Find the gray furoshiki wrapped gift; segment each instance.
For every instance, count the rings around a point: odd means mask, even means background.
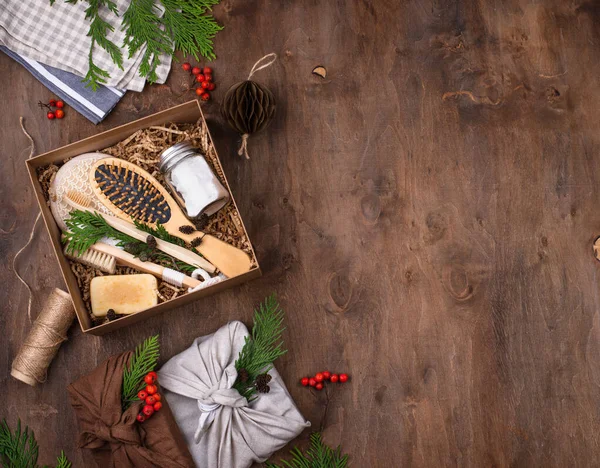
[[[234,321],[222,327],[213,334],[195,339],[191,347],[169,360],[159,371],[159,381],[177,423],[187,441],[189,449],[197,466],[203,468],[247,468],[254,462],[261,462],[301,433],[310,423],[300,414],[277,371],[273,368],[268,372],[272,376],[270,393],[261,394],[250,403],[233,388],[237,375],[235,363],[249,333],[243,322]]]

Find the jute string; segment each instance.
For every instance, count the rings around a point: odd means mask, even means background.
[[[255,63],[250,72],[248,76],[247,80],[250,80],[253,75],[257,72],[268,67],[274,63],[277,59],[277,55],[275,53],[271,53],[264,56]],[[248,146],[247,142],[250,134],[242,134],[242,141],[238,151],[238,156],[243,156],[247,159],[250,159],[247,148]]]
[[[30,286],[22,277],[19,273],[16,267],[16,263],[19,256],[30,244],[34,236],[36,227],[41,216],[41,212],[38,212],[33,226],[31,229],[28,240],[24,246],[19,250],[13,258],[12,267],[15,274],[20,281],[28,290],[28,318],[31,323],[31,311],[33,294]],[[23,117],[20,117],[20,124],[23,132],[30,141],[30,152],[27,159],[32,159],[35,149],[35,145],[33,140],[29,133],[25,130]]]
[[[45,382],[49,365],[57,353],[60,346],[67,338],[67,332],[75,316],[75,311],[69,294],[59,289],[54,289],[48,299],[44,307],[36,319],[31,330],[20,349],[12,364],[11,376],[32,386]]]
[[[46,380],[47,370],[52,360],[55,356],[62,342],[66,340],[66,334],[75,316],[75,311],[70,296],[62,290],[54,289],[48,299],[44,307],[34,322],[31,330],[19,351],[12,364],[11,375],[15,378],[33,386]],[[12,265],[16,276],[25,286],[29,292],[28,305],[28,317],[31,322],[31,310],[33,294],[31,288],[18,272],[16,267],[17,257],[31,244],[41,213],[38,213],[26,244],[19,250],[13,259]],[[23,132],[30,141],[30,153],[28,159],[33,156],[35,147],[33,139],[24,127],[23,119],[21,116],[20,123]]]

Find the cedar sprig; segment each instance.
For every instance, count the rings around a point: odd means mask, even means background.
[[[132,0],[122,19],[121,25],[125,33],[124,44],[128,49],[129,58],[133,57],[141,48],[145,47],[140,64],[139,75],[145,77],[152,83],[158,79],[156,72],[162,54],[174,54],[175,50],[180,50],[185,55],[192,55],[199,61],[199,54],[209,59],[214,59],[213,40],[215,36],[223,27],[218,24],[213,16],[207,13],[221,0],[159,0],[164,11],[161,17],[158,13],[159,9],[153,0]],[[108,52],[113,62],[123,69],[123,59],[121,49],[106,37],[114,28],[100,16],[101,10],[106,9],[118,16],[118,8],[112,0],[80,0],[87,2],[89,6],[86,10],[86,19],[90,21],[88,36],[92,38],[88,58],[88,72],[84,79],[94,91],[109,78],[109,73],[93,63],[93,53],[96,43]],[[79,0],[65,0],[66,3],[76,4]],[[49,0],[52,6],[56,0]]]
[[[114,27],[102,18],[101,14],[101,10],[106,9],[118,16],[118,9],[116,4],[111,0],[84,0],[89,4],[85,11],[85,19],[90,21],[90,26],[87,36],[91,37],[91,42],[88,57],[88,72],[84,80],[90,88],[94,91],[98,90],[99,85],[105,83],[109,76],[108,72],[93,64],[93,54],[96,43],[109,54],[113,62],[122,70],[123,68],[123,58],[121,50],[115,43],[108,39],[108,33],[114,31]],[[67,0],[67,3],[71,3],[76,4],[78,0]]]
[[[10,429],[5,419],[3,419],[0,425],[0,462],[3,467],[20,468],[39,468],[37,464],[39,453],[39,448],[33,432],[26,426],[24,430],[21,429],[21,421],[17,420],[17,427],[14,432]],[[71,464],[61,450],[61,454],[57,459],[57,463],[56,468],[71,468]]]
[[[164,28],[158,15],[154,0],[132,0],[128,8],[124,14],[122,23],[123,29],[126,33],[124,43],[128,48],[130,59],[145,45],[146,45],[140,64],[139,76],[146,76],[150,82],[155,82],[158,78],[155,70],[160,63],[160,55],[172,53],[171,39],[164,30]]]
[[[131,404],[139,399],[137,393],[145,387],[144,378],[146,374],[154,369],[158,361],[160,350],[158,339],[159,335],[147,338],[142,344],[137,346],[135,351],[128,365],[125,366],[123,374],[122,395],[122,405],[124,410],[128,408]]]
[[[187,273],[191,273],[198,267],[173,258],[168,254],[155,250],[147,244],[121,232],[109,225],[100,213],[94,213],[87,211],[75,210],[70,213],[70,217],[64,221],[69,231],[64,235],[63,240],[67,245],[66,250],[69,255],[80,256],[94,244],[104,237],[115,239],[118,247],[126,247],[135,246],[134,256],[138,257],[143,254],[148,257],[169,265],[175,269]],[[155,229],[143,223],[135,221],[136,227],[162,240],[179,245],[186,246],[184,241],[169,234],[161,224]]]
[[[348,454],[341,455],[341,445],[334,449],[326,445],[322,439],[321,433],[315,432],[310,435],[311,446],[303,453],[298,447],[294,447],[290,452],[292,456],[292,461],[281,461],[282,465],[266,462],[266,468],[346,468],[348,461]]]
[[[283,325],[284,314],[280,307],[274,293],[264,301],[254,313],[253,326],[250,336],[245,338],[245,343],[236,361],[235,366],[238,371],[245,369],[249,378],[244,382],[237,378],[234,386],[240,394],[250,400],[256,393],[256,378],[261,374],[267,373],[272,367],[275,360],[287,352],[283,347],[282,334],[285,329]]]
[[[199,61],[199,54],[209,59],[217,58],[213,50],[213,40],[215,36],[223,27],[218,24],[212,15],[206,14],[214,5],[218,4],[220,0],[160,0],[164,8],[163,24],[173,40],[175,49],[182,51],[184,55],[192,55]]]
[[[138,220],[134,219],[133,221],[135,226],[139,229],[160,239],[173,244],[186,248],[188,248],[185,241],[178,237],[174,236],[168,232],[162,223],[158,222],[153,227]],[[200,256],[202,256],[198,250],[191,246],[190,250]]]

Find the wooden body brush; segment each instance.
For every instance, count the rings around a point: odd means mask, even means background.
[[[96,161],[92,166],[90,172],[91,185],[98,199],[117,216],[127,221],[133,218],[148,224],[160,222],[170,234],[178,237],[191,244],[226,276],[231,277],[247,272],[251,266],[250,257],[243,251],[214,237],[198,231],[191,234],[184,234],[179,228],[191,224],[173,198],[151,174],[136,165],[117,158],[107,158]]]

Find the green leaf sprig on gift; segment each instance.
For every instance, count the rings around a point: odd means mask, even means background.
[[[289,461],[281,461],[282,465],[266,462],[266,468],[346,468],[348,461],[348,455],[342,454],[340,445],[335,449],[328,446],[323,442],[321,434],[318,431],[310,435],[311,446],[303,453],[298,447],[294,447],[291,451],[292,459]]]
[[[160,63],[160,54],[174,54],[178,49],[185,55],[193,55],[197,61],[200,55],[208,59],[214,59],[213,40],[218,31],[223,29],[209,12],[221,0],[161,0],[157,3],[153,0],[131,0],[128,8],[123,15],[121,22],[122,29],[125,33],[124,44],[127,48],[129,58],[133,57],[141,48],[145,47],[138,73],[152,83],[158,79],[156,70]],[[63,0],[67,3],[76,4],[80,1],[88,4],[85,17],[91,24],[87,35],[92,39],[88,59],[89,68],[84,80],[91,89],[96,91],[101,84],[105,84],[110,74],[93,63],[94,49],[96,45],[107,51],[113,61],[119,68],[123,69],[123,58],[121,47],[108,39],[107,35],[115,29],[104,18],[109,14],[119,15],[118,9],[113,0]],[[52,6],[57,0],[49,0]]]
[[[24,430],[21,429],[21,421],[18,420],[16,430],[13,432],[9,427],[5,419],[1,421],[0,428],[0,466],[8,468],[40,468],[37,464],[39,448],[33,432],[26,426]],[[71,468],[71,464],[62,451],[61,454],[57,459],[56,468]]]
[[[158,340],[159,336],[157,335],[148,338],[137,347],[129,363],[124,369],[123,373],[122,396],[122,406],[125,411],[130,405],[139,400],[138,394],[146,385],[143,378],[156,367],[160,353],[160,349]]]
[[[268,372],[273,366],[273,362],[288,351],[283,349],[283,344],[281,337],[284,330],[283,323],[284,314],[280,307],[275,295],[273,294],[265,300],[264,304],[260,304],[259,309],[254,311],[253,327],[250,336],[246,337],[244,345],[235,364],[238,376],[233,387],[243,396],[252,401],[257,392],[268,392],[268,383],[270,379]]]

